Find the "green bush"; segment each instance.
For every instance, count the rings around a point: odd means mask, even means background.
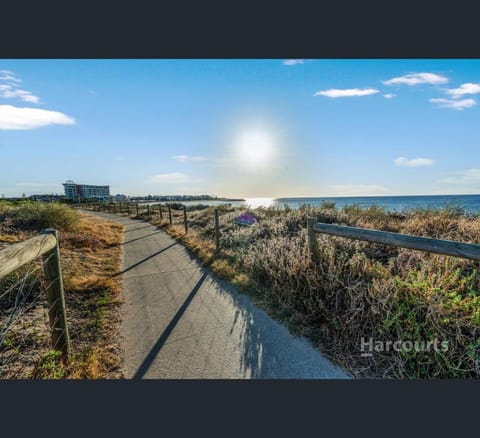
[[[9,212],[12,218],[15,227],[25,229],[33,229],[38,230],[46,228],[54,228],[63,231],[69,231],[76,225],[79,219],[79,215],[77,211],[65,205],[57,203],[47,203],[25,202],[19,205],[19,207]]]
[[[321,209],[335,209],[336,207],[336,203],[332,201],[327,201],[323,200],[321,203]]]
[[[356,204],[352,204],[350,205],[345,205],[342,210],[344,214],[345,214],[354,219],[362,215],[362,208]]]

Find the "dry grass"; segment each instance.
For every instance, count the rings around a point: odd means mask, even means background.
[[[326,203],[322,208],[302,208],[298,210],[258,209],[251,211],[259,221],[252,228],[236,226],[233,219],[240,213],[238,209],[224,209],[221,213],[221,256],[214,259],[213,208],[189,212],[189,233],[184,235],[181,216],[177,216],[177,226],[169,227],[167,221],[152,220],[182,242],[210,266],[215,273],[253,296],[273,316],[285,322],[293,332],[307,336],[328,355],[356,375],[401,378],[480,377],[480,279],[478,262],[424,253],[387,246],[322,235],[318,239],[320,253],[316,262],[312,262],[306,243],[306,221],[309,216],[321,221],[480,244],[480,216],[464,216],[457,209],[431,210],[416,210],[403,213],[388,213],[377,207],[365,209],[353,206],[339,210]],[[449,342],[448,352],[382,352],[368,358],[360,356],[361,338],[385,341],[408,340],[425,342],[436,339]]]
[[[16,378],[112,378],[122,377],[118,339],[120,292],[120,279],[111,276],[119,271],[121,262],[121,242],[123,233],[121,225],[88,215],[81,215],[75,211],[76,222],[60,233],[60,246],[67,314],[72,346],[72,356],[68,365],[62,362],[58,353],[50,349],[47,317],[43,301],[39,302],[38,306],[25,314],[12,332],[8,346],[0,352],[0,356],[14,352],[19,356],[5,377]],[[29,219],[27,228],[23,230],[17,218],[15,221],[3,221],[0,233],[0,244],[24,240],[36,234],[39,230],[32,227]],[[26,343],[25,325],[32,327],[34,333]]]

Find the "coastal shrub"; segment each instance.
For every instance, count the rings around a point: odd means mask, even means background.
[[[332,201],[324,201],[324,199],[321,203],[321,208],[324,209],[334,209],[336,205],[336,203]]]
[[[79,218],[77,211],[63,204],[55,203],[22,202],[18,207],[12,209],[9,213],[13,224],[16,228],[25,229],[31,229],[38,230],[46,228],[54,228],[63,231],[71,230],[78,222]]]
[[[381,220],[379,221],[386,219],[387,215],[386,209],[382,206],[372,205],[364,210],[364,214],[366,218],[374,220]]]
[[[362,214],[362,210],[361,207],[356,204],[352,204],[350,205],[345,205],[342,210],[345,214],[353,218],[357,218],[358,217]]]

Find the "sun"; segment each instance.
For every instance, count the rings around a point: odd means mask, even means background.
[[[236,149],[238,157],[243,163],[251,167],[263,166],[267,164],[271,161],[273,153],[273,138],[268,132],[260,130],[244,131],[239,137]]]

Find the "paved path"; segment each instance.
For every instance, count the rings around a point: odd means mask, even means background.
[[[122,272],[124,300],[121,331],[124,354],[124,371],[127,378],[305,378],[348,378],[346,374],[338,369],[305,339],[293,337],[284,326],[273,320],[263,311],[253,305],[248,296],[239,293],[231,286],[215,278],[192,257],[184,247],[162,230],[145,222],[104,213],[94,213],[100,216],[122,223],[125,227],[123,247],[123,265]]]

